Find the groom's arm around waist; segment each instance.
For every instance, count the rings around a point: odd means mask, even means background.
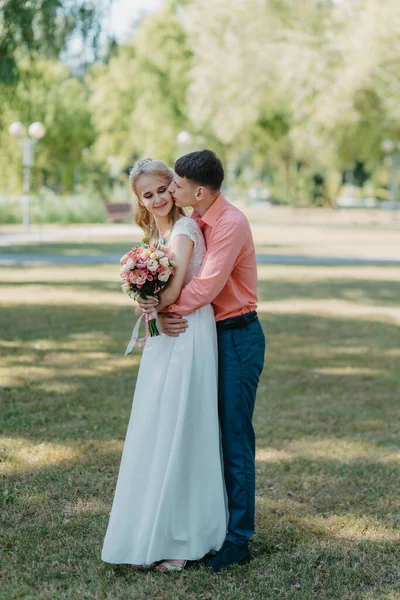
[[[238,221],[221,222],[216,224],[215,228],[212,232],[209,245],[198,277],[193,278],[189,284],[183,288],[178,301],[169,307],[165,312],[172,312],[182,315],[190,314],[199,308],[213,302],[225,286],[231,274],[237,260],[251,234],[249,224],[245,218],[245,223]]]

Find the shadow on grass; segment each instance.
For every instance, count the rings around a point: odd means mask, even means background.
[[[119,269],[116,265],[115,272],[115,281],[103,281],[94,279],[90,279],[58,281],[53,282],[49,281],[41,281],[37,280],[33,281],[27,281],[22,284],[29,289],[31,287],[36,288],[39,286],[50,289],[61,289],[78,291],[83,292],[121,292],[121,287],[122,281],[119,276]],[[8,281],[0,281],[0,287],[10,287],[11,283]]]
[[[266,367],[261,379],[255,417],[260,444],[273,439],[294,439],[306,435],[344,435],[369,436],[382,444],[398,444],[393,433],[399,409],[398,327],[394,324],[365,320],[334,318],[299,314],[275,315],[262,319],[269,343]],[[74,421],[73,412],[79,407],[79,419],[87,419],[99,428],[98,436],[109,428],[101,419],[113,401],[112,414],[117,418],[119,407],[126,406],[132,397],[137,366],[134,359],[122,356],[134,322],[131,307],[25,305],[2,308],[2,341],[0,345],[2,359],[8,372],[19,368],[17,382],[2,391],[6,409],[2,414],[4,431],[18,435],[19,423],[25,435],[28,428],[31,437],[53,436],[59,427],[66,431],[62,436],[81,435],[83,427],[78,420]],[[65,418],[75,425],[70,434]],[[63,392],[63,384],[71,386],[70,392]],[[40,419],[45,419],[38,429]]]
[[[400,281],[387,280],[353,279],[344,277],[336,279],[329,277],[327,272],[327,279],[318,279],[311,281],[272,279],[259,281],[259,295],[262,300],[271,302],[297,300],[344,300],[355,305],[372,306],[400,307]],[[25,288],[34,287],[55,288],[93,292],[102,292],[119,291],[120,285],[118,264],[115,268],[115,281],[102,281],[93,277],[93,269],[88,270],[88,277],[79,279],[62,281],[40,280],[22,282]],[[0,287],[7,287],[11,285],[9,281],[0,281]],[[23,267],[20,274],[23,281]],[[328,274],[332,273],[331,267]]]
[[[326,279],[320,279],[312,281],[287,281],[280,279],[271,279],[259,281],[259,295],[265,301],[278,301],[296,299],[339,299],[362,305],[396,306],[400,308],[400,281],[359,279],[344,278],[336,279],[327,277]]]
[[[179,580],[132,573],[128,567],[112,567],[100,563],[100,553],[116,481],[123,440],[129,417],[139,356],[122,357],[133,322],[131,307],[67,305],[50,305],[3,307],[1,355],[11,382],[1,390],[3,406],[1,428],[8,444],[4,462],[9,467],[2,515],[6,557],[14,586],[10,597],[22,596],[71,598],[84,597],[127,599],[134,584],[138,597],[172,599],[254,599],[265,598],[358,600],[398,590],[400,544],[393,540],[399,527],[396,503],[398,467],[394,457],[399,441],[399,413],[398,326],[386,322],[300,314],[260,316],[269,341],[266,366],[261,378],[255,415],[258,449],[277,452],[257,460],[258,525],[253,544],[253,562],[215,578],[196,567],[188,570]],[[294,294],[310,298],[322,291],[300,283],[291,285]],[[47,463],[35,464],[35,453],[42,445],[51,445]],[[372,298],[379,295],[378,287],[363,287]],[[261,289],[264,301],[270,299],[269,282]],[[347,281],[336,292],[346,295]],[[44,348],[34,348],[39,340]]]
[[[103,450],[97,441],[89,440],[81,449],[81,456],[63,463],[12,475],[5,483],[7,491],[6,501],[2,511],[4,528],[5,556],[9,569],[18,574],[18,584],[39,592],[45,588],[49,597],[84,597],[82,586],[87,594],[95,584],[99,597],[126,598],[132,585],[141,594],[137,597],[170,599],[181,598],[237,598],[283,598],[355,600],[374,590],[382,593],[398,589],[400,545],[393,539],[369,539],[367,525],[370,514],[387,538],[394,537],[393,523],[388,523],[377,498],[369,502],[367,513],[355,500],[344,508],[342,504],[353,497],[338,488],[329,506],[316,506],[310,497],[300,502],[292,496],[288,502],[285,488],[289,475],[283,467],[276,475],[283,484],[282,489],[265,503],[258,498],[256,535],[252,544],[252,562],[216,577],[205,573],[201,561],[193,564],[179,580],[168,578],[160,580],[156,573],[141,574],[133,572],[128,566],[111,566],[100,562],[100,555],[114,491],[120,452]],[[361,518],[365,532],[358,530],[352,540],[342,536],[348,526],[357,525]],[[307,465],[294,463],[293,468],[299,481],[307,472]],[[341,526],[335,532],[325,518],[334,515]],[[328,480],[334,466],[322,462],[321,466]],[[390,474],[385,468],[379,477],[383,485],[389,482]],[[349,484],[354,473],[348,472]],[[49,594],[48,585],[55,595]]]
[[[75,255],[79,254],[90,255],[98,255],[112,253],[120,253],[121,257],[131,246],[141,242],[140,236],[135,236],[129,241],[128,236],[124,236],[124,241],[116,241],[115,238],[111,240],[102,242],[89,242],[85,241],[79,242],[59,242],[45,243],[47,242],[16,245],[3,247],[2,253],[11,254],[25,254],[29,253],[36,254],[48,254]]]
[[[112,253],[121,253],[121,257],[125,253],[130,246],[140,243],[142,239],[139,235],[133,236],[131,240],[128,235],[122,235],[122,241],[116,240],[116,236],[112,239],[104,241],[84,241],[68,242],[64,241],[56,242],[46,242],[23,244],[2,247],[1,253],[14,254],[25,254],[29,252],[33,254],[51,254],[74,255],[78,254],[91,255],[98,255]],[[268,249],[285,248],[294,248],[297,246],[274,244],[263,244],[260,248],[264,253],[268,253]]]
[[[95,292],[121,292],[121,287],[122,281],[119,276],[119,269],[116,265],[115,272],[115,281],[104,281],[87,278],[89,279],[76,280],[72,282],[71,280],[50,282],[52,281],[27,281],[22,284],[28,288],[36,288],[39,286],[50,289],[63,289],[71,291],[86,292],[92,293]],[[0,289],[3,287],[10,287],[11,283],[8,281],[2,281],[0,284]]]

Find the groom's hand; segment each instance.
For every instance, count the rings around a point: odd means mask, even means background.
[[[187,320],[181,316],[177,314],[173,313],[159,313],[158,317],[161,329],[162,329],[163,333],[171,337],[179,337],[180,334],[185,332],[188,326]]]

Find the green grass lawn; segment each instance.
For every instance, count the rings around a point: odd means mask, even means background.
[[[109,253],[120,253],[121,257],[132,245],[141,243],[139,236],[133,240],[125,236],[122,240],[113,238],[104,240],[95,240],[90,242],[80,241],[69,241],[45,243],[34,243],[9,246],[1,248],[1,252],[14,255],[31,253],[34,254],[40,254],[45,256],[51,254],[66,256],[87,255],[98,256]]]
[[[181,575],[136,572],[128,567],[102,564],[100,554],[114,491],[141,353],[122,356],[134,322],[132,304],[119,288],[118,267],[103,266],[6,268],[0,269],[1,323],[1,427],[2,509],[1,513],[2,569],[0,599],[223,600],[297,599],[301,600],[400,599],[400,368],[400,268],[260,267],[260,314],[268,340],[268,357],[259,390],[255,419],[257,439],[257,530],[252,543],[252,562],[217,575],[206,573],[200,564],[193,564]],[[89,244],[83,253],[103,251]]]

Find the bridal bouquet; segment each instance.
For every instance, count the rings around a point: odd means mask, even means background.
[[[120,259],[120,275],[124,282],[121,287],[124,292],[134,299],[138,296],[144,298],[155,295],[165,288],[170,278],[175,273],[176,263],[170,258],[170,250],[164,246],[160,245],[154,246],[144,244],[140,246],[135,246]],[[151,337],[160,335],[158,331],[155,318],[151,318],[146,313],[146,324]]]

